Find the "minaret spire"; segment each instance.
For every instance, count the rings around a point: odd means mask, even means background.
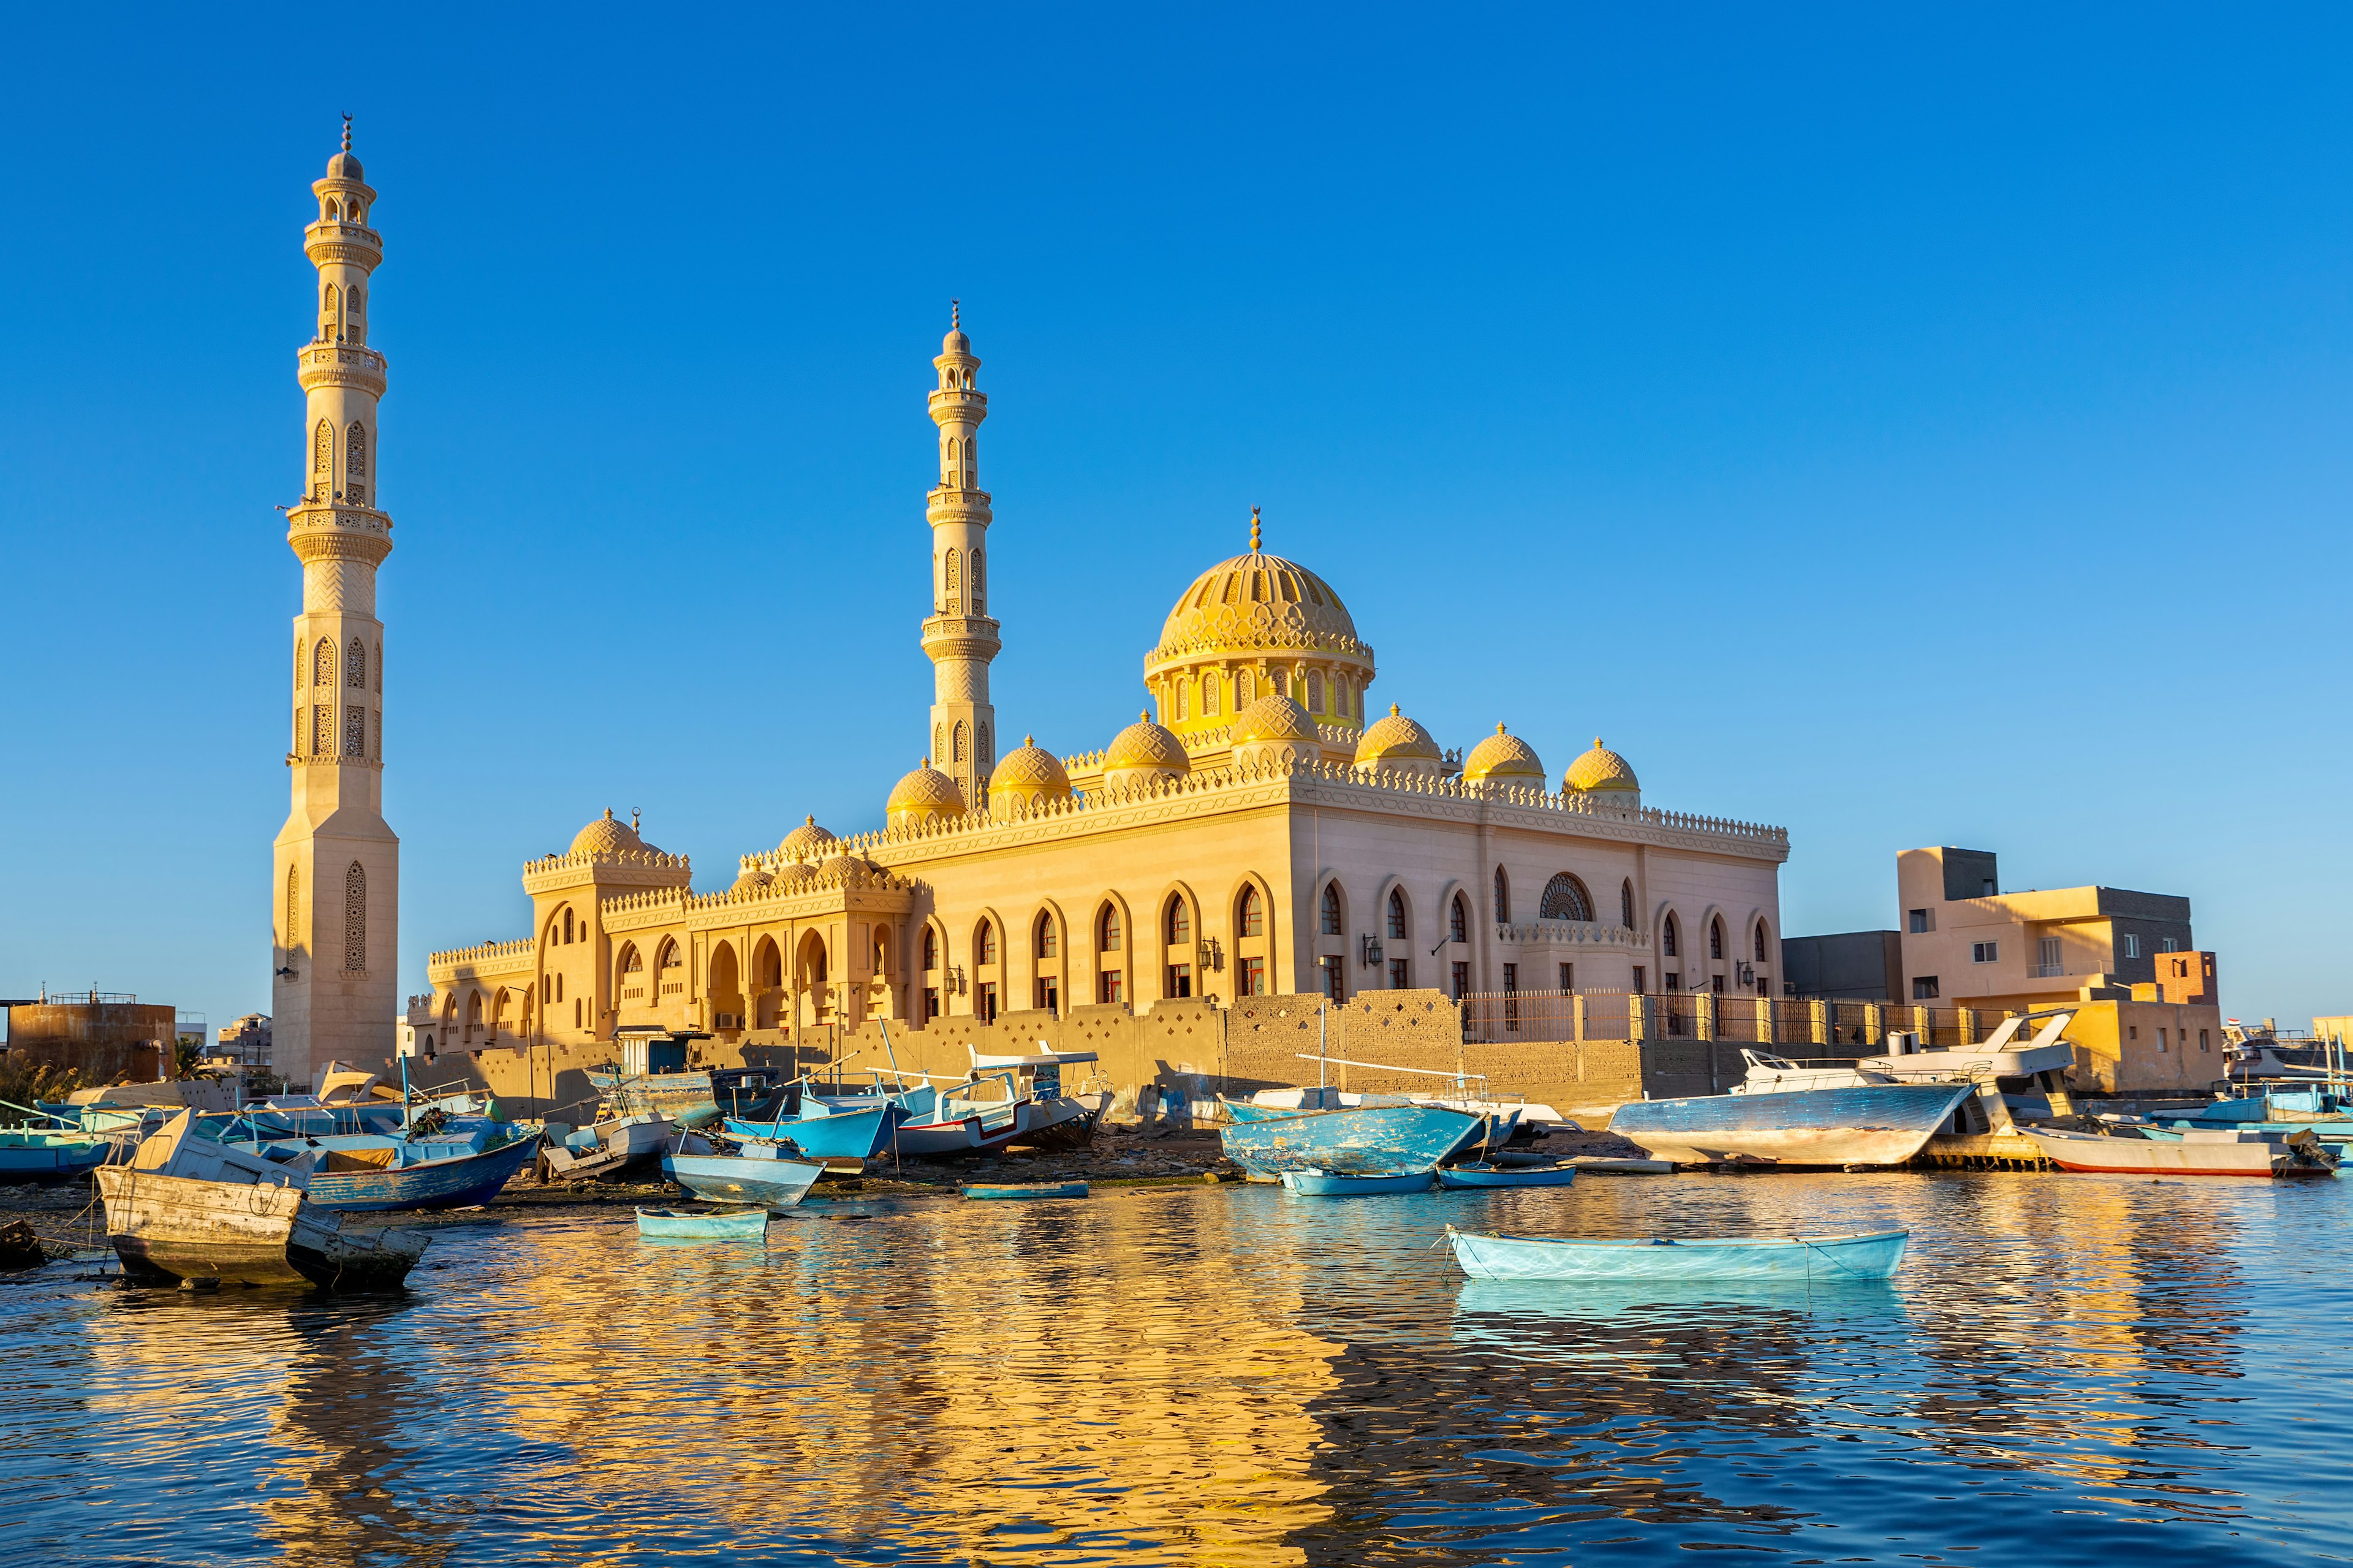
[[[957,784],[974,810],[983,802],[994,757],[994,714],[988,689],[988,666],[1000,647],[998,623],[987,616],[987,531],[992,520],[989,495],[977,485],[976,429],[987,416],[987,397],[974,385],[979,362],[961,327],[960,300],[951,300],[951,328],[934,362],[938,383],[929,395],[929,411],[939,431],[940,479],[928,496],[927,517],[933,534],[934,611],[923,625],[923,647],[935,667],[935,692],[930,713],[932,757]]]
[[[298,379],[306,397],[303,500],[288,512],[289,542],[302,565],[302,610],[294,619],[290,815],[273,847],[273,1029],[277,1070],[299,1087],[332,1058],[368,1064],[389,1060],[395,1050],[398,841],[382,816],[384,627],[376,616],[375,573],[392,549],[392,521],[377,503],[376,408],[387,384],[385,356],[366,346],[372,273],[382,258],[381,237],[367,223],[376,192],[365,184],[346,114],[341,148],[312,188],[319,216],[305,228],[305,252],[319,273],[315,335],[298,353]]]

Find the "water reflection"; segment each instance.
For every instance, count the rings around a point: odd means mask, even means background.
[[[199,1561],[269,1553],[298,1564],[647,1562],[1271,1563],[1649,1561],[1671,1548],[1768,1551],[1802,1560],[2105,1561],[2148,1545],[2261,1561],[2340,1538],[2348,1507],[2333,1489],[2296,1494],[2298,1472],[2352,1436],[2328,1258],[2348,1239],[2343,1205],[2285,1192],[1996,1175],[1594,1181],[1569,1190],[1314,1201],[1265,1189],[1128,1193],[1035,1207],[911,1200],[807,1206],[772,1226],[766,1245],[647,1246],[624,1210],[543,1212],[439,1235],[413,1294],[392,1303],[50,1287],[0,1323],[19,1387],[0,1407],[0,1478],[48,1558]],[[1462,1280],[1439,1240],[1446,1221],[1478,1228],[1610,1236],[1913,1228],[1908,1263],[1894,1283],[1602,1288]]]

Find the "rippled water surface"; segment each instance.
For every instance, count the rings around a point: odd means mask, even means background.
[[[1679,1549],[1740,1552],[1743,1561],[2078,1563],[2161,1552],[2182,1563],[2338,1560],[2353,1546],[2353,1381],[2345,1371],[2352,1184],[2153,1183],[2089,1177],[1908,1174],[1585,1179],[1570,1190],[1315,1201],[1261,1187],[1135,1190],[1038,1206],[920,1199],[814,1204],[774,1224],[766,1245],[644,1243],[626,1209],[517,1211],[503,1222],[441,1228],[405,1298],[350,1303],[249,1291],[199,1297],[57,1279],[0,1286],[0,1556],[13,1561],[510,1564],[545,1563],[1634,1563]],[[1473,1227],[1616,1236],[1914,1227],[1913,1252],[1892,1285],[1619,1292],[1466,1282],[1436,1240],[1445,1221]]]

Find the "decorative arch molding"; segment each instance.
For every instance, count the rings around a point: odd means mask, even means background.
[[[988,924],[996,932],[997,952],[995,965],[1001,974],[1011,967],[1006,951],[1011,930],[999,910],[992,906],[985,906],[975,914],[965,938],[969,945],[971,969],[976,972],[987,964],[982,956],[980,938],[983,922]]]
[[[1538,919],[1591,923],[1597,920],[1596,907],[1589,890],[1582,880],[1573,873],[1565,870],[1555,874],[1547,880],[1540,895]]]
[[[1452,941],[1454,907],[1459,900],[1463,908],[1462,940],[1467,945],[1475,943],[1479,926],[1477,919],[1477,895],[1460,877],[1446,880],[1441,886],[1434,910],[1439,931],[1448,933],[1448,941]]]
[[[1394,873],[1386,877],[1377,888],[1374,901],[1374,927],[1384,942],[1395,940],[1413,941],[1417,924],[1416,902],[1404,878]],[[1391,931],[1389,917],[1393,897],[1400,902],[1404,918],[1405,931],[1401,937]]]
[[[1736,944],[1737,932],[1729,921],[1728,913],[1721,904],[1711,902],[1703,910],[1695,931],[1685,931],[1686,940],[1698,942],[1702,963],[1721,963],[1730,969],[1741,956]],[[1711,931],[1722,931],[1724,952],[1718,957],[1710,940]]]
[[[1135,999],[1139,975],[1136,965],[1140,954],[1149,951],[1137,929],[1130,901],[1115,889],[1107,889],[1091,902],[1086,936],[1093,999],[1099,1005],[1115,1002],[1132,1005]],[[1107,914],[1116,922],[1118,930],[1117,947],[1105,946],[1103,920]],[[1116,999],[1105,976],[1115,972],[1122,976]],[[1072,973],[1071,962],[1065,958],[1065,977]]]
[[[1328,868],[1319,871],[1312,907],[1314,934],[1319,939],[1345,940],[1355,929],[1347,884],[1335,869]],[[1334,932],[1329,928],[1334,922],[1339,926],[1338,932]]]

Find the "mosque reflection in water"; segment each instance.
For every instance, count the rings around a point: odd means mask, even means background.
[[[1472,1198],[1477,1215],[1419,1197],[1319,1204],[1265,1190],[1113,1194],[1050,1208],[923,1203],[812,1205],[776,1221],[766,1247],[641,1243],[622,1214],[563,1214],[450,1231],[436,1242],[444,1265],[402,1301],[351,1305],[115,1293],[91,1312],[89,1380],[119,1406],[134,1461],[159,1419],[256,1482],[203,1505],[296,1563],[477,1562],[491,1538],[556,1560],[686,1560],[719,1551],[1007,1563],[1086,1561],[1355,1563],[1376,1542],[1437,1556],[1599,1559],[1646,1544],[1759,1545],[1828,1530],[1853,1546],[1902,1538],[1965,1543],[2005,1510],[2042,1519],[2091,1499],[2123,1513],[2220,1524],[2243,1517],[2229,1475],[2251,1434],[2213,1419],[2217,1387],[2241,1379],[2241,1321],[2252,1293],[2201,1205],[2143,1186],[1985,1177],[1678,1179],[1676,1217],[1683,1230],[1915,1227],[1915,1258],[1895,1282],[1615,1294],[1462,1281],[1430,1242],[1444,1218],[1493,1228],[1628,1235],[1660,1229],[1662,1185],[1633,1182]],[[1922,1467],[1946,1492],[1995,1479],[1997,1493],[1921,1532]]]

